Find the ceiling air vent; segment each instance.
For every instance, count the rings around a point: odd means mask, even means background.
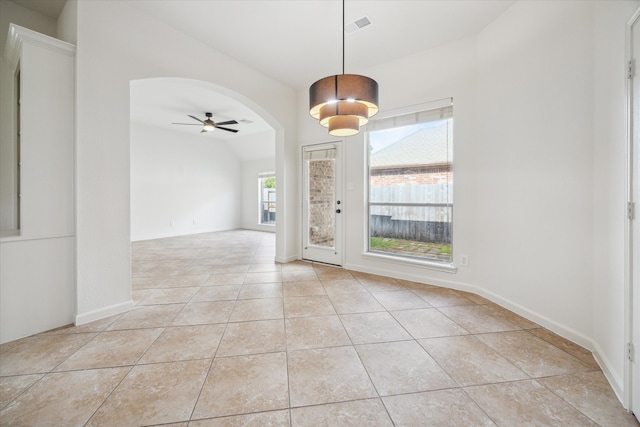
[[[345,33],[349,33],[347,34],[353,33],[359,30],[372,24],[372,21],[366,16],[363,17],[358,19],[353,22],[349,23],[345,25]]]

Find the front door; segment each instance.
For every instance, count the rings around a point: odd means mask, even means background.
[[[307,146],[303,147],[303,222],[303,228],[302,232],[303,240],[303,259],[337,265],[342,265],[342,213],[344,206],[341,197],[342,164],[341,159],[341,142],[331,143]]]

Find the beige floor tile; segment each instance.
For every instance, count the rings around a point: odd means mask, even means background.
[[[0,377],[0,410],[10,403],[11,401],[22,393],[36,382],[42,378],[45,374],[33,374],[31,375],[25,375],[4,377]]]
[[[198,287],[186,287],[184,288],[173,288],[151,289],[147,289],[145,297],[139,304],[144,305],[171,304],[172,303],[187,303],[199,289]]]
[[[356,279],[338,279],[334,280],[327,280],[321,281],[328,295],[334,295],[346,293],[363,292],[367,292],[367,289]]]
[[[62,371],[97,368],[124,366],[132,365],[136,364],[161,333],[163,329],[159,328],[151,329],[123,330],[102,332],[93,340],[72,355],[55,369],[58,371]]]
[[[562,398],[574,407],[602,426],[616,427],[639,426],[633,416],[624,410],[604,375],[601,371],[594,371],[575,374],[538,379],[538,382]]]
[[[244,283],[245,273],[222,273],[218,274],[211,274],[203,285],[209,286],[222,285],[238,285]]]
[[[280,264],[277,264],[273,262],[269,263],[261,264],[255,263],[255,260],[254,263],[249,267],[248,271],[249,273],[264,272],[280,272],[281,270]]]
[[[266,354],[215,358],[194,411],[193,418],[198,419],[261,412],[288,408],[289,400],[287,381],[287,357],[285,353],[270,353]]]
[[[91,419],[88,425],[93,426],[107,426],[144,425],[181,422],[189,420],[193,409],[212,361],[204,360],[186,361],[135,366],[102,406]]]
[[[284,317],[283,308],[283,302],[282,298],[269,298],[265,299],[238,300],[237,301],[230,319],[229,322],[236,322],[258,320],[280,319]]]
[[[252,258],[252,263],[257,264],[265,264],[274,263],[275,265],[275,255],[257,255]]]
[[[172,324],[174,326],[182,326],[203,324],[226,323],[229,319],[235,306],[235,301],[206,301],[204,302],[191,302],[185,305],[183,310],[178,314]]]
[[[525,373],[505,359],[492,349],[474,336],[461,336],[426,339],[418,341],[429,353],[454,379],[461,386],[468,386],[517,380],[530,378]]]
[[[306,317],[330,315],[335,315],[336,313],[332,304],[328,296],[320,295],[322,296],[293,297],[284,298],[284,312],[286,318],[299,317]]]
[[[327,267],[322,268],[315,268],[316,274],[320,280],[326,281],[330,280],[349,279],[354,279],[354,276],[347,270],[339,268]]]
[[[120,382],[129,373],[129,368],[109,368],[102,369],[55,373],[49,374],[7,406],[0,414],[0,424],[8,426],[83,426]]]
[[[221,263],[221,265],[242,265],[251,264],[253,261],[253,256],[227,256]]]
[[[449,389],[412,394],[384,397],[382,399],[392,419],[396,426],[496,426],[488,416],[460,389]]]
[[[454,290],[442,288],[427,288],[423,289],[413,289],[414,294],[415,293],[431,305],[435,307],[442,307],[464,305],[470,305],[475,304],[473,301],[463,296]]]
[[[390,314],[416,339],[469,334],[466,330],[451,320],[435,309],[417,309],[413,310],[394,311]]]
[[[377,426],[381,427],[393,425],[383,405],[379,399],[368,399],[297,408],[291,409],[291,427],[308,427],[325,426],[340,427],[363,426]]]
[[[288,353],[289,378],[290,396],[291,407],[303,406],[377,397],[376,392],[356,352],[352,346],[292,351]]]
[[[196,275],[194,276],[166,276],[154,277],[132,278],[132,288],[135,289],[160,288],[189,287],[203,286],[209,277],[208,275]]]
[[[316,280],[316,281],[287,282],[283,282],[283,296],[286,297],[307,296],[322,295],[327,295],[321,282]]]
[[[491,312],[498,316],[500,316],[523,329],[539,328],[539,325],[509,310],[498,305],[493,303],[486,304],[486,306]]]
[[[42,373],[48,373],[87,343],[96,337],[97,333],[85,333],[83,334],[53,335],[40,335],[18,340],[12,343],[3,344],[0,353],[0,376],[20,375]]]
[[[92,322],[77,326],[73,325],[69,325],[46,332],[44,334],[67,334],[82,333],[101,332],[105,330],[115,321],[120,318],[124,314],[118,314],[113,316],[112,316]]]
[[[495,384],[465,388],[467,393],[499,426],[598,426],[560,398],[532,379],[526,381]]]
[[[290,425],[290,421],[289,410],[280,410],[276,411],[264,412],[233,416],[216,418],[212,418],[190,422],[188,427],[281,427]]]
[[[563,350],[579,359],[590,367],[599,370],[599,366],[595,360],[592,353],[588,350],[544,328],[537,328],[533,329],[528,329],[529,332]]]
[[[338,316],[322,316],[320,317],[311,317],[289,318],[285,320],[285,324],[287,344],[287,350],[293,350],[317,348],[351,345],[351,341],[344,328]]]
[[[281,264],[281,268],[282,272],[289,271],[314,270],[313,264],[310,262],[300,260],[296,260],[288,263]]]
[[[236,323],[229,323],[227,327],[217,352],[216,357],[264,353],[281,352],[286,350],[284,321],[280,319],[278,320],[267,320]]]
[[[240,264],[238,265],[220,265],[216,266],[215,272],[211,274],[217,275],[224,274],[243,274],[247,273],[252,264]]]
[[[239,294],[242,285],[219,285],[217,286],[206,286],[200,287],[198,291],[193,296],[190,302],[218,301],[231,300],[236,300]]]
[[[319,280],[314,269],[308,270],[286,270],[282,272],[282,281],[285,282],[313,281]]]
[[[520,329],[521,328],[505,319],[494,314],[484,305],[463,305],[465,306],[442,307],[438,310],[471,333],[475,334],[493,332],[511,331]]]
[[[271,298],[282,298],[282,283],[263,283],[261,284],[247,284],[243,285],[239,294],[238,299],[248,299]]]
[[[202,325],[171,327],[166,328],[146,352],[138,363],[142,364],[188,360],[209,358],[210,359],[214,357],[225,328],[225,324],[211,324],[209,325]]]
[[[405,289],[403,285],[396,281],[395,279],[379,276],[374,278],[366,278],[360,277],[356,278],[362,283],[362,285],[366,288],[371,292],[399,291]]]
[[[576,358],[545,341],[525,331],[515,331],[513,332],[506,332],[478,335],[479,339],[491,347],[508,360],[532,377],[542,377],[590,370],[591,368]]]
[[[354,344],[360,344],[407,340],[412,338],[402,326],[387,312],[371,313],[351,314],[341,315],[340,317],[349,336]]]
[[[374,295],[377,300],[388,310],[402,310],[413,309],[430,308],[431,306],[423,299],[417,296],[416,294],[409,290],[400,290],[402,291],[380,292],[375,292]]]
[[[282,283],[282,273],[278,271],[271,271],[269,272],[251,272],[247,273],[245,277],[244,284],[274,283]]]
[[[350,293],[346,294],[338,294],[330,296],[330,299],[337,313],[341,314],[385,311],[385,309],[374,296],[368,293]]]
[[[164,327],[170,325],[177,315],[183,308],[185,304],[163,304],[161,305],[139,306],[134,307],[131,311],[127,312],[109,326],[106,330],[119,330],[143,328],[151,328]]]
[[[361,345],[355,347],[377,391],[380,396],[418,392],[455,387],[456,383],[452,379],[416,341],[402,341],[398,342]]]

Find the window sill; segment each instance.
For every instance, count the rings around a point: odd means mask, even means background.
[[[457,267],[450,263],[443,263],[404,258],[366,252],[361,255],[365,258],[372,259],[378,261],[383,261],[398,264],[418,267],[454,274],[457,272]]]

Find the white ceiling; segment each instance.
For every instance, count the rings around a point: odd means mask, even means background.
[[[342,72],[342,0],[128,0],[127,4],[271,77],[299,90],[305,90],[317,79]],[[370,67],[476,34],[510,7],[516,0],[345,0],[345,21],[349,29],[354,21],[366,16],[373,24],[345,35],[345,73],[363,73]],[[199,126],[171,126],[171,122],[189,122],[188,114],[204,118],[204,112],[213,112],[215,121],[250,119],[254,124],[231,126],[240,129],[238,135],[223,131],[211,132],[202,136],[228,141],[239,141],[238,137],[262,133],[270,127],[246,106],[218,92],[208,85],[180,79],[157,79],[137,88],[140,96],[132,96],[131,117],[134,121],[184,132],[199,132]],[[62,9],[65,0],[13,0],[17,3],[55,18]],[[245,153],[240,157],[244,160],[261,154]],[[228,142],[237,152],[239,145]]]
[[[213,1],[193,0],[129,0],[128,4],[236,59],[284,83],[299,89],[305,89],[317,79],[342,72],[342,2],[338,0],[217,0]],[[358,73],[369,67],[476,34],[513,4],[514,0],[345,0],[345,20],[347,24],[366,16],[372,21],[371,25],[345,36],[345,73]]]

